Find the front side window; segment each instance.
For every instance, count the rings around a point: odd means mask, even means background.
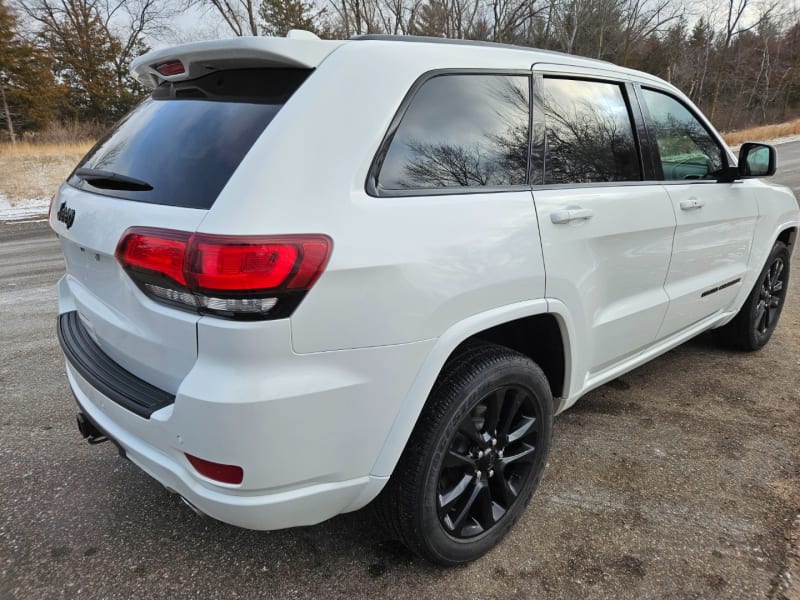
[[[453,74],[436,76],[425,82],[415,94],[400,122],[380,165],[377,182],[380,189],[387,190],[462,188],[493,186],[524,185],[527,180],[528,159],[529,99],[529,80],[528,76],[498,75]]]
[[[545,78],[543,98],[546,138],[544,184],[566,184],[641,180],[639,159],[630,116],[622,88],[619,84],[593,81],[552,78]]]
[[[664,180],[691,180],[716,179],[724,167],[723,150],[706,129],[685,106],[669,95],[648,89],[642,89],[643,98],[649,113],[660,156]]]

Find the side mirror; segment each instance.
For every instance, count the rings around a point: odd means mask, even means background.
[[[760,143],[748,142],[743,144],[740,150],[738,163],[739,177],[748,178],[764,177],[774,175],[776,171],[776,151],[774,147],[770,145]]]

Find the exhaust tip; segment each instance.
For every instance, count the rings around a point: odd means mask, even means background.
[[[180,496],[180,500],[194,512],[198,516],[203,518],[208,516],[183,496]]]

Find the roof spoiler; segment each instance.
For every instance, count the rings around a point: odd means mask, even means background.
[[[264,37],[247,37],[190,43],[158,50],[142,55],[131,63],[130,70],[135,79],[149,88],[154,88],[164,81],[178,81],[197,78],[216,70],[235,68],[279,67],[286,68],[316,68],[328,55],[345,42],[340,40],[321,40],[311,32],[299,30],[291,30],[286,38]],[[171,68],[163,69],[168,63]],[[162,73],[157,69],[162,66]]]

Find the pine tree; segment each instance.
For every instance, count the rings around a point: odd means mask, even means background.
[[[16,16],[4,0],[0,0],[0,88],[0,122],[5,133],[2,137],[12,139],[26,131],[41,129],[58,118],[58,108],[63,98],[63,88],[56,85],[51,68],[52,63],[44,53],[19,34]]]
[[[292,29],[300,29],[319,34],[318,19],[321,15],[321,11],[315,11],[314,5],[298,0],[264,0],[259,9],[259,15],[262,20],[261,29],[264,35],[283,37]]]

